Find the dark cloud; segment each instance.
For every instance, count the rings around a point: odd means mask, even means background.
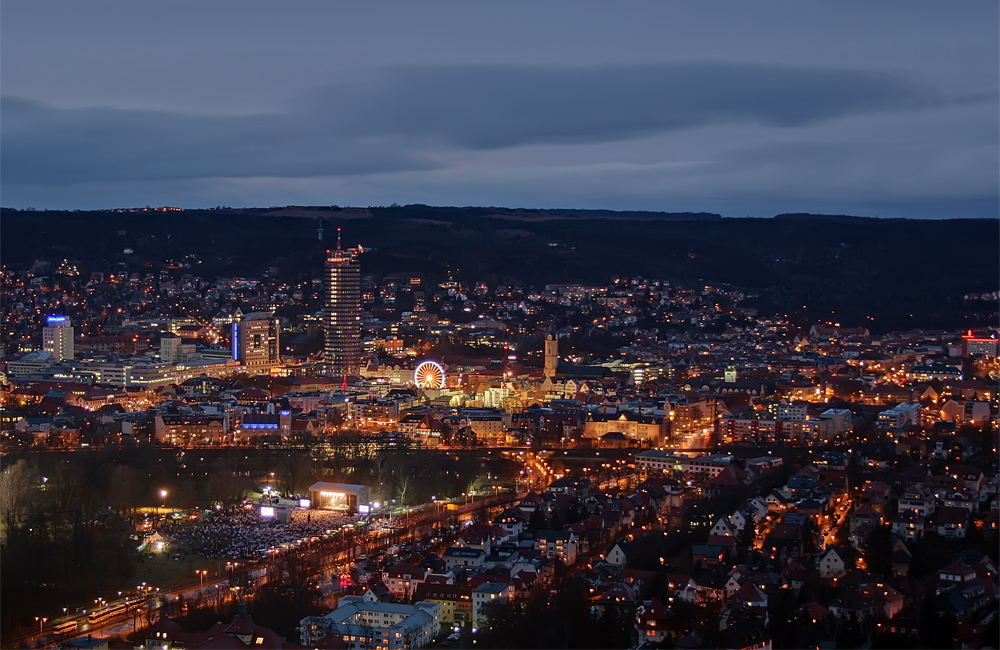
[[[5,184],[57,185],[113,181],[177,180],[222,177],[266,177],[303,178],[316,176],[361,174],[433,168],[432,164],[409,153],[367,137],[346,136],[333,129],[316,128],[315,121],[299,115],[275,114],[229,117],[185,115],[165,112],[106,108],[56,109],[18,98],[2,98],[3,130],[0,139]]]
[[[366,85],[333,87],[321,95],[319,103],[341,113],[354,132],[384,135],[433,136],[468,148],[493,148],[529,144],[602,142],[720,123],[743,122],[793,127],[864,113],[904,110],[940,104],[946,100],[939,93],[887,72],[701,62],[596,66],[568,69],[494,65],[407,66],[388,69]]]
[[[391,67],[370,76],[364,84],[329,86],[295,112],[225,117],[190,115],[160,111],[103,108],[57,109],[17,98],[3,98],[2,152],[5,183],[55,185],[116,181],[264,177],[301,178],[430,169],[436,166],[424,152],[436,142],[475,150],[535,144],[606,142],[721,123],[751,123],[793,128],[861,113],[905,110],[943,103],[946,99],[901,77],[881,72],[695,62],[561,68],[484,65]]]

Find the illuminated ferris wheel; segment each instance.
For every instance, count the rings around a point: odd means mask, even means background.
[[[417,387],[425,389],[442,389],[445,384],[445,371],[442,365],[434,361],[424,361],[415,368],[414,379]]]

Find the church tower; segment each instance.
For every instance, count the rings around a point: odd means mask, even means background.
[[[558,340],[551,334],[546,336],[544,348],[544,369],[543,373],[545,377],[554,378],[556,374],[558,366]]]

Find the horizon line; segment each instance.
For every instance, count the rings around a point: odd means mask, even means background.
[[[647,215],[651,218],[662,216],[689,219],[750,219],[801,218],[833,218],[867,220],[924,221],[977,220],[1000,220],[1000,214],[993,216],[952,216],[930,217],[880,216],[836,213],[813,212],[782,212],[766,216],[754,215],[728,216],[713,212],[602,208],[564,208],[518,207],[479,205],[434,205],[421,203],[393,204],[388,205],[344,206],[336,204],[320,205],[289,204],[277,206],[218,206],[204,207],[144,206],[105,208],[45,208],[0,206],[0,210],[20,212],[63,212],[67,213],[84,212],[111,212],[124,213],[204,211],[279,210],[293,208],[312,210],[356,210],[422,208],[449,209],[487,209],[534,212],[571,217],[590,218],[639,218],[638,215]],[[609,214],[574,214],[570,213],[613,213]]]

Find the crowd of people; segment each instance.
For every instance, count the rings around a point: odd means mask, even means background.
[[[354,526],[361,520],[361,516],[318,510],[293,509],[286,511],[289,516],[286,523],[279,522],[276,518],[261,518],[258,507],[220,512],[203,521],[161,529],[161,533],[167,535],[172,545],[184,547],[192,553],[211,558],[230,559],[244,559],[259,558],[269,550],[297,543],[315,537],[322,537],[345,526]]]

